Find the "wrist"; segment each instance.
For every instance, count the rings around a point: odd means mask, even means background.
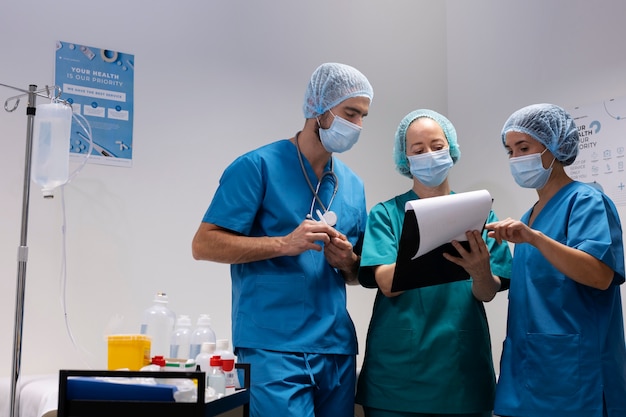
[[[344,270],[340,270],[345,282],[349,284],[358,281],[358,275],[360,264],[361,256],[354,254],[353,261],[352,265],[348,268]]]
[[[500,279],[496,275],[491,275],[490,279],[482,280],[477,280],[474,278],[472,278],[472,292],[477,299],[483,302],[488,302],[492,300],[495,296],[499,290],[501,285]]]

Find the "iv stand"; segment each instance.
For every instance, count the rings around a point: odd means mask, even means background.
[[[18,265],[16,291],[15,316],[13,347],[13,359],[10,400],[10,417],[17,417],[16,399],[17,395],[17,383],[20,375],[23,321],[24,311],[26,267],[28,255],[27,238],[29,205],[32,150],[34,120],[36,108],[36,96],[50,98],[50,88],[57,92],[56,97],[60,96],[60,88],[55,86],[38,90],[36,85],[29,85],[29,89],[25,90],[0,83],[0,85],[24,93],[10,98],[5,101],[4,107],[7,112],[12,112],[17,109],[21,96],[28,96],[27,117],[27,132],[24,171],[24,178],[21,221],[20,245],[18,249]],[[13,107],[9,107],[10,100],[15,100]]]

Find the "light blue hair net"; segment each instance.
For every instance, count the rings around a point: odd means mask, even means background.
[[[528,106],[518,110],[511,115],[503,126],[501,135],[503,144],[505,143],[505,137],[508,132],[513,131],[527,134],[545,146],[553,155],[559,161],[565,166],[571,165],[576,159],[578,152],[579,137],[577,128],[571,116],[562,108],[553,104],[542,103]]]
[[[369,98],[370,102],[373,100],[373,89],[366,77],[356,69],[348,65],[336,63],[324,63],[315,70],[311,77],[306,90],[303,107],[303,110],[305,118],[315,118],[345,100],[349,98],[361,96]]]
[[[426,109],[418,109],[408,114],[403,118],[398,127],[395,136],[395,141],[393,153],[397,171],[408,178],[412,178],[409,163],[406,154],[406,134],[408,129],[412,122],[422,117],[427,117],[435,121],[442,129],[449,145],[449,152],[454,164],[458,161],[461,155],[457,139],[456,131],[452,123],[444,116],[434,111]]]

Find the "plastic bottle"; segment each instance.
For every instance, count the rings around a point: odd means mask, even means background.
[[[234,392],[234,388],[241,388],[238,375],[234,365],[236,361],[236,357],[230,348],[230,343],[229,339],[218,339],[216,342],[216,348],[215,355],[220,355],[222,362],[222,367],[225,374],[226,382],[227,394]],[[229,391],[229,387],[233,389]]]
[[[192,358],[190,355],[191,326],[192,325],[190,317],[187,315],[179,315],[176,321],[176,324],[171,338],[169,358],[187,359]]]
[[[228,359],[222,358],[222,369],[224,374],[225,380],[225,394],[229,395],[235,392],[237,385],[238,380],[236,372],[234,365],[235,361],[234,359]]]
[[[69,160],[72,117],[72,110],[70,106],[60,102],[36,105],[35,119],[33,131],[32,156],[31,179],[42,188],[43,198],[53,198],[52,189],[67,183],[69,176]]]
[[[234,354],[230,349],[230,343],[229,339],[217,339],[216,342],[216,349],[215,354],[220,356],[223,359],[235,359],[235,355]]]
[[[168,357],[170,350],[170,343],[176,319],[176,315],[168,306],[168,296],[164,293],[160,292],[155,295],[154,304],[143,312],[140,333],[147,335],[151,338],[151,356],[159,356]]]
[[[192,333],[190,343],[190,357],[194,358],[200,353],[201,347],[204,342],[216,343],[216,337],[214,332],[210,326],[211,322],[210,316],[207,314],[201,314],[197,321],[196,327]]]
[[[226,386],[225,377],[224,373],[222,369],[222,361],[220,356],[213,355],[210,360],[210,370],[207,379],[207,384],[210,390],[213,390],[212,395],[219,398],[225,395],[226,391]]]
[[[200,371],[204,372],[208,375],[210,368],[210,359],[214,356],[216,347],[215,343],[209,342],[202,343],[201,352],[195,357],[195,361],[196,365],[200,367]]]

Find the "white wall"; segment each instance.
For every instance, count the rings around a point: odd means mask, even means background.
[[[448,28],[448,114],[459,132],[462,158],[452,175],[456,190],[488,189],[494,197],[494,208],[500,218],[518,218],[536,202],[536,192],[519,188],[510,175],[506,155],[501,144],[500,129],[510,114],[522,106],[549,101],[569,109],[579,105],[593,104],[606,99],[626,96],[626,55],[623,51],[623,41],[626,37],[623,19],[626,14],[626,3],[619,0],[605,0],[591,3],[583,0],[535,0],[515,1],[485,0],[475,1],[447,0]],[[495,357],[498,362],[505,333],[507,297],[504,293],[487,305]],[[618,207],[623,224],[626,220],[626,207]],[[622,299],[626,301],[626,290],[622,287]]]
[[[54,2],[5,0],[0,7],[1,62],[0,83],[26,88],[32,83],[42,87],[54,81],[54,42],[58,40],[135,54],[135,112],[133,168],[88,165],[65,189],[67,228],[67,319],[77,346],[73,346],[64,326],[59,287],[62,246],[62,201],[59,194],[53,201],[43,201],[36,186],[31,189],[22,366],[22,373],[53,372],[60,368],[101,368],[106,366],[105,329],[122,317],[119,332],[138,332],[141,310],[149,305],[155,291],[167,291],[174,312],[192,314],[211,313],[218,337],[230,337],[230,279],[227,265],[193,261],[189,245],[213,194],[222,171],[235,156],[273,140],[290,137],[304,124],[301,107],[308,76],[321,62],[336,61],[354,65],[368,76],[376,92],[359,145],[343,157],[364,179],[370,205],[407,189],[411,183],[394,172],[391,156],[393,134],[400,119],[416,107],[428,106],[446,111],[446,56],[445,3],[428,1],[400,0],[372,3],[363,8],[361,2],[325,0],[307,3],[282,0],[260,2],[229,0],[169,2],[112,0],[102,3],[63,0]],[[26,125],[25,103],[14,113],[0,112],[1,167],[0,186],[0,318],[0,374],[10,374],[20,222]],[[363,346],[375,291],[351,286],[348,301]],[[418,52],[414,46],[417,39],[430,39]],[[2,101],[16,93],[0,87]]]
[[[116,168],[89,164],[65,190],[67,226],[67,308],[75,348],[65,329],[60,301],[59,279],[62,249],[62,200],[42,201],[36,187],[31,190],[22,368],[23,373],[53,372],[60,368],[100,368],[106,366],[105,329],[121,315],[120,331],[137,332],[140,314],[156,291],[167,291],[176,313],[212,313],[218,337],[230,337],[230,286],[228,265],[192,261],[189,244],[215,189],[222,170],[238,154],[268,142],[293,135],[303,124],[301,104],[308,76],[320,62],[337,61],[354,65],[370,77],[376,96],[357,148],[342,157],[365,179],[369,206],[408,189],[411,182],[395,173],[391,157],[394,130],[402,117],[414,108],[428,107],[448,114],[458,130],[463,156],[451,175],[456,191],[486,188],[494,194],[496,211],[500,217],[519,217],[534,201],[533,192],[519,189],[512,180],[499,141],[499,129],[510,112],[532,102],[549,101],[568,106],[626,95],[623,17],[626,5],[618,0],[588,3],[581,0],[477,1],[398,0],[369,2],[325,0],[307,3],[284,0],[260,2],[228,0],[168,2],[112,0],[95,5],[74,0],[44,1],[5,0],[0,7],[1,66],[0,83],[26,88],[30,84],[52,84],[55,39],[135,54],[135,116],[133,168]],[[0,333],[0,375],[10,373],[22,190],[26,121],[24,103],[15,114],[0,110],[0,170]],[[351,286],[347,299],[359,336],[362,354],[374,291]],[[496,362],[504,335],[507,298],[502,294],[488,305]],[[1,101],[15,94],[0,86]]]

